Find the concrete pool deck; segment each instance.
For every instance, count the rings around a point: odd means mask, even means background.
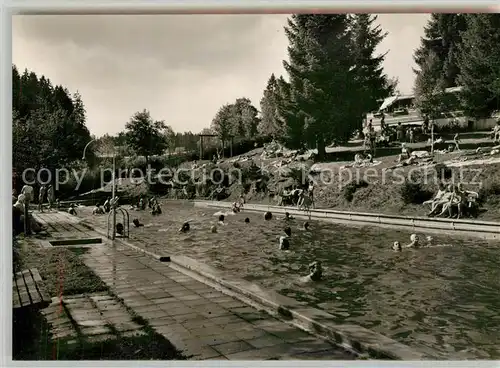
[[[227,307],[226,302],[231,299],[248,312],[251,318],[260,318],[256,321],[269,320],[251,306],[256,306],[286,321],[270,317],[273,324],[281,326],[286,331],[302,332],[304,338],[325,343],[319,350],[311,346],[304,351],[315,356],[309,359],[320,359],[320,351],[326,352],[323,359],[347,359],[339,351],[338,345],[375,358],[409,360],[432,359],[432,356],[417,351],[384,336],[356,325],[341,325],[333,323],[333,316],[323,311],[305,306],[295,300],[261,288],[257,285],[233,278],[229,281],[217,270],[187,257],[175,255],[158,255],[148,252],[126,240],[120,239],[113,243],[109,242],[88,246],[94,251],[84,256],[85,263],[95,271],[124,302],[135,306],[136,302],[132,296],[144,295],[137,285],[149,284],[157,292],[155,285],[162,284],[161,290],[168,293],[172,289],[163,286],[180,283],[174,279],[179,278],[186,283],[204,287],[205,293],[214,293],[225,302],[218,306],[216,314],[223,312],[219,309]],[[107,232],[66,213],[58,213],[34,214],[38,219],[49,227],[49,231],[54,238],[83,237],[94,237],[98,234],[104,237]],[[220,354],[218,359],[269,359],[276,358],[276,352],[285,359],[303,359],[307,357],[285,347],[276,351],[267,347],[264,352],[252,353],[253,349],[241,351],[236,356]],[[203,321],[195,317],[200,311],[191,311],[192,307],[174,295],[174,299],[162,307],[167,309],[169,303],[174,303],[174,308],[180,308],[193,318],[203,325]],[[165,326],[162,334],[183,350],[190,349],[183,347],[182,338],[174,337],[175,327],[169,334]],[[180,295],[191,299],[211,305],[215,304],[197,293],[194,295]],[[245,313],[239,316],[238,311],[225,310],[223,316],[235,316],[245,321]],[[190,353],[199,359],[208,358],[198,350]],[[262,327],[256,327],[253,322],[248,322],[251,326],[244,325],[251,330],[266,330]],[[222,333],[207,327],[205,333]],[[123,268],[121,264],[136,264],[131,268]],[[116,274],[124,284],[116,285]],[[142,304],[148,302],[147,294],[141,299]],[[125,291],[126,299],[120,294],[122,287]],[[138,256],[138,250],[149,257]],[[112,270],[110,265],[118,266],[118,270]],[[291,342],[295,348],[300,340]],[[184,293],[190,289],[181,285]],[[290,341],[281,340],[288,346]],[[167,315],[158,318],[163,321]],[[126,294],[132,292],[136,292],[131,296]],[[153,305],[154,301],[149,301],[149,305]],[[156,321],[149,321],[153,326]]]
[[[465,219],[455,220],[451,219],[397,216],[381,214],[339,211],[324,209],[312,209],[308,211],[299,210],[295,207],[288,207],[272,205],[249,204],[245,204],[244,211],[259,212],[264,212],[269,211],[274,214],[283,214],[286,212],[298,218],[333,222],[337,224],[344,224],[354,226],[362,226],[371,225],[388,228],[415,231],[424,231],[438,234],[447,233],[451,235],[464,236],[471,236],[489,240],[500,240],[500,223]],[[231,210],[232,205],[230,202],[200,201],[193,201],[195,207]]]

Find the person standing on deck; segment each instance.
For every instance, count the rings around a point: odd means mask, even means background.
[[[456,151],[460,151],[459,143],[460,143],[459,133],[456,133],[453,140],[455,145],[455,149]]]
[[[396,130],[396,139],[398,142],[402,142],[403,140],[403,128],[401,122],[398,122],[398,124]]]
[[[49,205],[49,209],[52,209],[55,201],[55,193],[54,188],[51,183],[50,185],[49,183],[47,190],[47,197]]]
[[[24,216],[25,234],[30,236],[31,232],[31,231],[29,219],[29,206],[32,201],[33,201],[34,197],[34,190],[32,186],[27,184],[25,185],[24,185],[21,191],[21,195],[23,195],[24,199]]]
[[[47,192],[47,188],[46,185],[42,185],[40,188],[38,202],[38,208],[39,212],[43,212],[43,206],[45,198]]]
[[[315,207],[314,200],[314,185],[313,181],[310,181],[308,187],[308,193],[311,205],[311,206],[314,210]]]
[[[429,127],[429,118],[426,116],[422,124],[422,132],[423,134],[427,134]]]
[[[493,130],[493,139],[494,143],[496,143],[500,141],[500,120],[498,121],[497,121],[496,125]]]
[[[414,143],[414,138],[415,132],[413,127],[411,127],[409,131],[409,141],[410,143]]]

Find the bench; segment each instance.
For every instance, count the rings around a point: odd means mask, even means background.
[[[44,288],[42,279],[37,269],[30,269],[24,270],[15,274],[13,280],[13,309],[17,310],[25,308],[31,308],[42,309],[50,305],[51,299],[46,292]]]

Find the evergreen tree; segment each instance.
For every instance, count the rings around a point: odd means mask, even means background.
[[[323,158],[326,152],[326,143],[338,143],[347,141],[358,124],[360,114],[359,109],[359,90],[353,53],[352,34],[349,29],[349,18],[343,14],[324,14],[304,15],[292,15],[288,21],[288,25],[285,29],[290,44],[288,50],[290,60],[283,63],[289,77],[289,85],[282,83],[279,112],[287,125],[287,142],[293,146],[316,145],[319,159]],[[304,137],[299,137],[300,127],[303,127]]]
[[[462,41],[459,54],[458,63],[460,74],[458,78],[459,82],[464,88],[461,94],[465,107],[466,112],[471,116],[478,117],[488,117],[495,110],[500,108],[500,14],[466,14],[467,29],[462,35]]]
[[[423,115],[428,117],[432,120],[438,119],[446,109],[445,102],[446,102],[445,91],[445,80],[440,77],[438,65],[440,64],[439,56],[432,51],[427,54],[425,59],[422,63],[421,68],[415,80],[415,96],[416,94],[415,104],[422,114]]]
[[[267,85],[260,103],[261,109],[261,120],[258,129],[259,134],[276,139],[284,134],[284,130],[282,125],[279,120],[278,113],[278,107],[277,100],[279,91],[278,82],[273,73],[268,81]]]
[[[421,44],[419,48],[415,50],[414,59],[418,67],[415,71],[416,74],[420,73],[423,65],[427,62],[429,53],[433,53],[435,59],[433,67],[435,71],[427,70],[432,74],[438,75],[438,79],[434,83],[439,83],[446,88],[456,86],[459,71],[457,59],[462,38],[461,33],[466,30],[467,26],[466,17],[464,14],[453,14],[433,13],[424,30],[424,37],[421,38]]]
[[[49,79],[42,75],[39,79],[35,73],[25,70],[21,76],[14,64],[12,68],[13,108],[13,167],[17,173],[22,173],[24,169],[31,168],[38,169],[42,167],[52,169],[63,167],[67,168],[81,160],[83,148],[91,138],[86,125],[85,109],[80,96],[76,94],[74,100],[70,96],[68,90],[61,86],[53,87]]]
[[[397,81],[392,80],[384,73],[383,64],[386,54],[376,55],[377,48],[388,34],[382,30],[380,25],[374,25],[378,17],[370,14],[357,14],[351,17],[354,58],[356,65],[357,76],[360,88],[360,97],[359,102],[362,107],[362,115],[375,110],[379,107],[379,101],[386,98],[394,93],[397,85]]]

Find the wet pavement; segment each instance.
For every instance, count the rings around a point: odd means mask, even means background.
[[[143,318],[158,333],[162,335],[186,355],[194,359],[245,360],[260,360],[319,359],[330,360],[334,359],[351,360],[354,356],[340,348],[275,318],[182,273],[169,267],[168,263],[163,263],[117,242],[81,246],[89,249],[81,256],[85,264],[93,270],[108,286],[113,294],[137,315]],[[78,219],[65,213],[50,212],[34,215],[47,226],[51,238],[69,239],[101,236],[79,223]]]

